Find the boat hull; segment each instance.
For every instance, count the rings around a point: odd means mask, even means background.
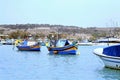
[[[117,69],[120,69],[120,57],[116,57],[104,55],[103,53],[103,49],[99,48],[100,49],[95,49],[93,53],[96,55],[102,60],[105,65],[105,67]]]
[[[38,45],[26,46],[22,45],[24,46],[21,45],[16,47],[19,49],[17,50],[24,51],[40,51],[40,45]]]
[[[118,69],[120,69],[120,60],[118,59],[108,58],[104,57],[100,57],[104,63],[106,67]]]

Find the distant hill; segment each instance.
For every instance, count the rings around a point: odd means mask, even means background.
[[[65,27],[63,28],[70,27],[68,28],[73,27],[78,27],[76,26],[67,26],[61,25],[57,25],[43,24],[9,24],[7,25],[0,25],[0,27],[8,28],[15,29],[21,29],[32,28],[45,27]]]
[[[70,26],[58,25],[42,24],[6,24],[8,25],[4,24],[6,25],[0,25],[0,33],[8,34],[13,31],[19,30],[23,30],[27,31],[31,33],[40,33],[49,34],[51,32],[56,32],[68,34],[72,34],[74,36],[78,35],[82,37],[83,37],[83,34],[86,34],[87,36],[89,35],[100,37],[109,36],[120,37],[120,28],[118,27],[101,27],[103,28],[97,27],[92,27],[84,28],[77,26]]]

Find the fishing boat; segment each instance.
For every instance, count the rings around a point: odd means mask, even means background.
[[[66,54],[75,55],[80,53],[77,51],[77,47],[75,45],[71,44],[68,44],[70,43],[66,40],[62,40],[64,41],[58,41],[59,44],[59,42],[64,43],[65,41],[65,45],[64,46],[56,47],[48,47],[49,53],[51,54],[55,54],[68,55]]]
[[[114,45],[118,45],[120,43],[120,39],[118,38],[110,37],[106,37],[108,38],[103,38],[96,40],[95,45],[110,45],[110,46]]]
[[[120,69],[120,45],[112,45],[114,46],[110,46],[103,48],[98,48],[93,51],[93,53],[99,57],[100,57],[100,59],[104,62],[105,66],[106,67],[118,69]]]
[[[23,43],[21,43],[16,46],[18,49],[18,50],[23,51],[40,51],[40,47],[39,43],[38,43],[34,41],[25,41],[27,40],[23,41]]]

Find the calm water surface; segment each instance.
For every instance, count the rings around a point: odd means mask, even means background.
[[[41,49],[41,52],[34,52],[18,51],[15,47],[13,50],[13,46],[9,45],[7,46],[4,45],[0,46],[0,80],[120,80],[120,70],[116,70],[107,68],[105,68],[103,62],[96,56],[92,53],[94,49],[100,47],[104,47],[102,46],[79,46],[78,52],[79,51],[80,51],[80,55],[49,55],[46,47],[43,46]]]

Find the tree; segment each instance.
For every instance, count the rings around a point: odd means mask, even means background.
[[[12,32],[9,34],[9,38],[12,38],[17,39],[19,37],[23,39],[24,38],[30,34],[27,32],[22,31],[18,30],[14,32]]]
[[[0,34],[3,34],[4,33],[4,29],[0,29]]]

